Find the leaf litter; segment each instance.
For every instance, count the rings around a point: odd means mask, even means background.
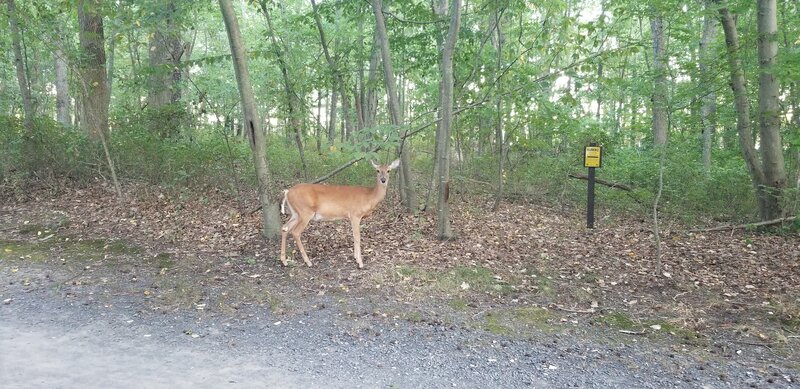
[[[771,234],[742,230],[702,233],[691,233],[673,228],[661,234],[662,272],[655,275],[655,251],[650,224],[636,218],[604,219],[595,230],[586,230],[581,211],[568,212],[539,204],[505,203],[493,214],[481,199],[459,197],[451,206],[452,225],[458,236],[452,241],[435,240],[435,217],[429,213],[406,214],[391,194],[362,224],[362,243],[367,270],[357,270],[352,254],[352,237],[348,222],[313,222],[302,236],[314,266],[306,269],[290,237],[290,256],[296,261],[285,269],[278,261],[279,243],[262,240],[260,214],[236,206],[257,204],[254,192],[240,203],[218,190],[187,196],[150,187],[130,189],[124,202],[100,188],[74,189],[56,197],[21,203],[6,203],[0,209],[3,226],[19,226],[9,236],[19,240],[47,238],[42,244],[57,240],[50,235],[72,239],[107,239],[141,247],[153,261],[159,261],[156,272],[173,282],[138,292],[166,309],[182,305],[157,300],[164,289],[180,291],[183,285],[202,285],[205,289],[197,293],[184,286],[187,309],[233,312],[243,305],[268,305],[277,313],[303,310],[303,297],[334,296],[358,317],[384,311],[378,316],[432,322],[448,321],[466,325],[503,310],[538,308],[552,312],[545,320],[568,331],[601,331],[611,326],[613,315],[623,315],[630,328],[620,328],[620,333],[673,333],[685,341],[723,354],[736,352],[743,342],[780,350],[780,356],[797,362],[800,325],[800,234]],[[130,272],[125,281],[112,277],[111,281],[137,283],[138,264],[121,263],[118,270]],[[21,233],[31,222],[50,227],[34,236]],[[88,282],[76,277],[74,285]]]

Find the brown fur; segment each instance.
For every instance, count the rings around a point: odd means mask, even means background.
[[[288,207],[291,217],[282,227],[281,248],[281,262],[287,266],[286,253],[287,234],[291,233],[300,252],[306,264],[312,266],[302,243],[300,236],[311,220],[332,220],[349,219],[353,230],[354,246],[354,254],[359,268],[363,268],[360,244],[360,220],[368,216],[385,197],[388,183],[388,173],[399,165],[399,161],[395,160],[391,165],[378,165],[372,162],[377,171],[376,186],[370,187],[314,184],[298,184],[285,191],[282,206],[283,213]]]

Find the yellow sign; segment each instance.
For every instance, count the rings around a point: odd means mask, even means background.
[[[588,168],[597,168],[601,167],[602,163],[601,146],[586,146],[584,156],[584,166]]]

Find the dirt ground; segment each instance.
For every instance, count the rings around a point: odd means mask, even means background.
[[[356,269],[349,226],[342,222],[313,222],[303,237],[314,266],[307,269],[296,252],[288,268],[278,265],[278,245],[260,239],[258,215],[218,192],[203,196],[169,194],[152,187],[132,189],[121,203],[101,187],[49,196],[42,193],[24,202],[5,201],[0,210],[0,376],[5,382],[34,383],[34,387],[86,385],[100,387],[131,381],[142,387],[166,386],[175,382],[285,387],[327,386],[342,387],[472,386],[595,387],[797,387],[800,376],[800,241],[797,233],[761,233],[744,229],[695,234],[668,222],[663,228],[659,271],[650,226],[642,220],[608,218],[601,213],[596,230],[585,230],[581,214],[532,204],[505,204],[498,213],[489,213],[481,200],[458,198],[453,205],[454,242],[431,239],[434,221],[429,215],[407,215],[389,197],[361,227],[366,270]],[[43,375],[42,370],[72,371],[99,361],[98,367],[79,374]],[[142,381],[141,371],[157,372]]]

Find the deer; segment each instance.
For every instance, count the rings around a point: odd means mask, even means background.
[[[291,215],[289,219],[281,228],[281,246],[280,259],[283,266],[287,266],[286,252],[287,238],[288,233],[292,235],[305,263],[308,267],[312,266],[301,239],[301,235],[311,220],[336,220],[349,219],[351,224],[354,244],[354,256],[360,270],[364,268],[361,251],[360,221],[370,215],[375,208],[385,197],[387,189],[390,171],[398,167],[400,163],[399,159],[387,165],[380,165],[374,161],[370,161],[377,173],[376,184],[371,187],[317,184],[301,183],[283,191],[284,195],[281,205],[281,211],[285,215],[287,207]]]

